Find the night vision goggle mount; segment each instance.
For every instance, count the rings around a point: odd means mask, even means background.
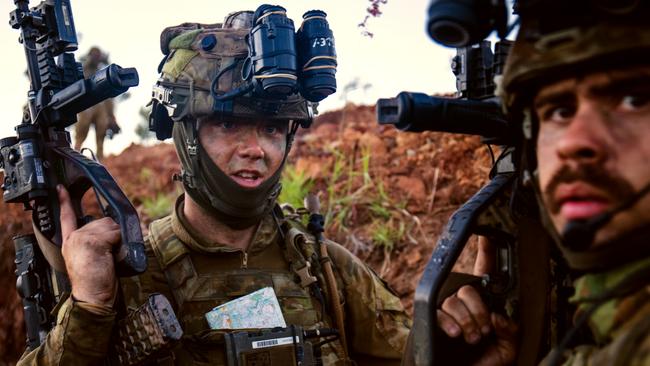
[[[208,92],[212,98],[212,114],[227,117],[242,117],[241,110],[248,114],[255,112],[259,115],[296,121],[305,128],[310,126],[316,104],[336,91],[336,80],[335,76],[337,64],[334,38],[326,18],[326,13],[320,10],[312,10],[305,13],[300,27],[296,32],[293,21],[286,16],[286,9],[280,6],[262,5],[252,15],[252,26],[246,37],[248,55],[244,58],[235,58],[233,62],[221,68],[211,82],[210,91],[192,85],[193,90]],[[150,130],[155,131],[158,139],[163,140],[170,137],[174,121],[182,120],[177,110],[188,103],[192,103],[193,92],[187,86],[160,80],[153,89],[153,109],[150,116]],[[236,87],[227,91],[219,91],[220,80],[225,73],[241,66],[241,83]]]

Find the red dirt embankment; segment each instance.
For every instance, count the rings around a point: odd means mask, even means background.
[[[485,183],[491,163],[488,152],[478,138],[426,132],[421,134],[402,133],[390,126],[379,126],[375,120],[374,107],[349,105],[343,110],[322,114],[309,130],[299,132],[290,159],[292,165],[313,179],[315,190],[319,191],[321,199],[332,214],[327,233],[330,238],[343,244],[375,268],[401,297],[404,304],[411,312],[413,291],[440,233],[450,214]],[[156,201],[169,205],[180,188],[170,178],[178,169],[178,160],[171,144],[160,144],[149,147],[132,145],[118,156],[107,157],[105,165],[139,211],[144,230],[152,219],[149,214],[157,214]],[[0,202],[0,286],[5,292],[0,298],[0,366],[13,364],[24,348],[24,328],[22,320],[22,307],[15,291],[13,235],[31,230],[28,214],[21,207]],[[467,269],[471,260],[471,249],[458,265]],[[387,226],[394,229],[382,237],[376,234]],[[329,200],[329,194],[337,195],[337,201]],[[382,219],[391,224],[378,226]],[[152,200],[160,196],[167,200]]]

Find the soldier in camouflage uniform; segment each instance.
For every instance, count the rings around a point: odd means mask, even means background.
[[[510,116],[521,121],[524,143],[524,169],[533,181],[545,225],[576,274],[575,293],[570,300],[576,307],[574,327],[543,361],[542,365],[650,365],[650,197],[647,193],[650,179],[650,30],[648,2],[632,1],[609,2],[605,1],[520,1],[521,28],[511,51],[500,85],[500,94]],[[453,338],[463,334],[468,343],[477,343],[494,328],[497,336],[492,348],[482,355],[481,365],[513,365],[517,349],[514,323],[489,313],[472,287],[466,287],[444,302],[438,318],[440,326]],[[572,235],[566,224],[591,223],[591,229]]]
[[[114,113],[114,100],[110,98],[92,107],[85,110],[78,115],[78,121],[75,125],[75,150],[80,149],[88,134],[91,125],[95,127],[96,143],[96,157],[100,160],[104,159],[103,148],[104,140],[107,134],[112,138],[113,134],[119,133],[120,129],[116,121]],[[83,67],[84,77],[88,78],[101,68],[108,65],[108,56],[97,47],[92,47],[83,61]]]
[[[218,305],[265,287],[274,288],[287,325],[301,325],[307,329],[335,328],[335,320],[323,268],[328,260],[332,262],[343,312],[346,343],[340,339],[322,346],[323,365],[345,365],[354,361],[360,365],[399,364],[411,323],[398,298],[372,270],[343,247],[330,241],[325,241],[327,256],[315,256],[314,236],[296,218],[283,214],[275,202],[280,190],[279,179],[297,127],[293,121],[310,119],[308,103],[298,94],[291,97],[274,111],[262,113],[259,107],[263,100],[245,97],[234,101],[235,112],[230,118],[213,114],[210,88],[216,74],[222,71],[216,87],[223,92],[236,88],[241,72],[241,56],[247,53],[245,38],[249,32],[251,12],[241,12],[230,15],[222,25],[185,24],[166,29],[161,36],[161,45],[166,56],[157,90],[164,87],[173,88],[174,97],[188,96],[185,102],[175,99],[172,113],[174,141],[183,169],[178,177],[186,192],[179,197],[171,215],[152,223],[146,242],[148,267],[145,273],[133,278],[116,279],[111,249],[120,241],[119,227],[109,218],[97,220],[77,229],[68,194],[60,189],[63,254],[73,293],[58,310],[58,319],[43,345],[22,357],[19,365],[97,365],[106,359],[117,315],[113,307],[117,294],[121,294],[130,309],[137,307],[152,293],[163,293],[171,302],[184,332],[182,340],[170,351],[151,360],[153,364],[204,365],[224,365],[226,361],[224,338],[225,331],[209,327],[204,315]],[[237,65],[228,71],[225,65]]]

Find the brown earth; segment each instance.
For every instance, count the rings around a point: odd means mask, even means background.
[[[412,312],[412,298],[414,289],[440,233],[450,214],[485,183],[491,163],[488,152],[478,138],[426,132],[421,134],[402,133],[389,126],[380,126],[375,121],[374,107],[349,105],[342,110],[326,113],[318,117],[311,129],[299,132],[289,162],[313,181],[312,191],[318,192],[329,219],[327,235],[347,247],[381,274],[401,298],[408,310]],[[178,169],[178,160],[171,144],[160,144],[149,147],[132,145],[118,156],[107,157],[105,164],[139,212],[144,230],[151,220],[165,213],[180,189],[170,178]],[[5,292],[0,298],[0,366],[14,364],[24,348],[24,330],[21,305],[15,289],[13,235],[30,231],[29,216],[19,205],[2,203],[0,207],[0,286]],[[461,269],[469,269],[475,245],[473,242],[457,266]],[[93,203],[90,194],[84,201],[89,208]],[[89,213],[98,212],[96,208],[90,208]]]

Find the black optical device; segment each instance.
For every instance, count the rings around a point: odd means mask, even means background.
[[[508,18],[505,0],[432,0],[429,7],[428,15],[427,30],[432,39],[439,43],[448,47],[465,47],[478,43],[486,38],[492,31],[496,30],[501,38],[505,38],[508,30]]]
[[[379,99],[377,103],[377,119],[380,124],[392,124],[401,130],[411,132],[434,131],[478,135],[483,137],[485,142],[503,145],[508,144],[512,139],[507,121],[494,95],[494,85],[493,78],[495,74],[500,74],[510,45],[509,41],[496,42],[494,54],[489,41],[484,41],[477,45],[458,49],[457,55],[452,62],[452,70],[456,76],[458,98],[433,97],[422,93],[402,92],[395,98]]]
[[[250,56],[244,68],[243,79],[252,78],[255,85],[254,94],[266,97],[284,98],[298,91],[308,101],[319,102],[336,91],[336,54],[333,34],[326,19],[326,13],[320,10],[307,11],[303,16],[303,23],[295,35],[293,21],[286,16],[286,11],[282,6],[262,5],[255,11],[253,19],[254,25],[249,37],[249,46]]]
[[[280,98],[294,93],[297,89],[297,77],[298,71],[297,67],[295,39],[295,30],[293,21],[286,16],[286,9],[280,6],[262,5],[255,11],[253,19],[253,27],[248,38],[250,55],[247,62],[251,67],[244,67],[244,71],[253,75],[242,75],[245,80],[251,78],[255,86],[255,93],[261,96],[274,97]]]
[[[337,64],[335,45],[333,34],[326,19],[326,13],[319,10],[307,11],[303,16],[303,23],[296,35],[296,43],[299,51],[298,58],[300,69],[299,75],[300,79],[300,92],[305,99],[314,102],[319,102],[336,91],[336,80],[335,76]]]
[[[223,112],[223,104],[237,97],[251,93],[255,97],[282,100],[299,92],[309,102],[319,102],[336,91],[336,81],[335,76],[337,64],[334,37],[327,21],[325,12],[318,10],[307,11],[303,16],[303,23],[296,34],[292,20],[286,16],[286,9],[280,6],[264,4],[257,8],[253,16],[253,26],[248,37],[249,55],[242,68],[242,79],[248,81],[237,89],[221,95],[214,95],[216,102],[215,107],[219,112]]]

